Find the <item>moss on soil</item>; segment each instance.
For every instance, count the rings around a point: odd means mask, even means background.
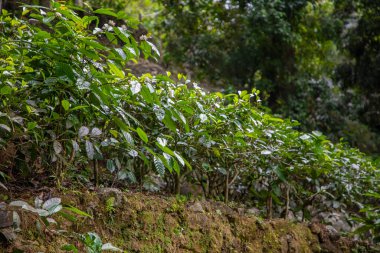
[[[65,252],[59,249],[64,245],[71,243],[77,246],[80,252],[85,252],[83,246],[73,237],[68,233],[57,231],[62,230],[78,233],[95,232],[101,237],[103,242],[110,242],[128,252],[142,252],[146,253],[167,252],[253,252],[257,253],[274,252],[321,252],[318,236],[312,233],[306,224],[296,224],[282,219],[267,221],[263,221],[255,216],[241,215],[226,205],[216,202],[201,201],[196,204],[201,206],[201,210],[193,210],[194,202],[188,202],[172,197],[145,195],[141,193],[123,193],[115,189],[107,191],[78,191],[54,192],[53,197],[62,197],[62,204],[74,206],[92,215],[94,218],[80,217],[75,222],[71,222],[55,213],[54,218],[58,221],[59,227],[55,226],[38,230],[36,226],[36,217],[25,212],[21,213],[22,221],[21,230],[16,241],[3,252],[10,252],[17,248],[29,252]],[[30,196],[29,203],[33,203],[35,196]],[[340,250],[335,252],[350,252],[347,250]],[[113,201],[106,201],[113,197]]]

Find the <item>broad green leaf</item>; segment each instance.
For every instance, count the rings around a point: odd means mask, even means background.
[[[67,78],[72,81],[75,81],[75,75],[72,66],[66,63],[61,62],[57,62],[56,65],[56,75],[59,77]]]
[[[112,16],[116,18],[118,18],[118,16],[115,12],[114,13],[112,9],[108,8],[101,8],[96,10],[95,9],[94,13],[99,14],[107,15]]]
[[[112,73],[118,77],[120,78],[124,78],[125,77],[125,73],[120,69],[113,63],[110,61],[108,61],[107,65],[109,66],[111,73]]]
[[[40,31],[35,34],[36,38],[43,39],[47,39],[51,38],[51,34],[45,31],[42,30]]]
[[[140,93],[144,99],[147,103],[152,103],[154,102],[153,95],[154,94],[150,93],[148,88],[146,87],[142,87]]]
[[[80,48],[79,51],[80,52],[84,55],[90,59],[95,60],[93,61],[97,61],[101,59],[100,58],[98,54],[97,54],[95,50],[90,49]]]
[[[114,27],[114,29],[113,29],[115,33],[119,38],[121,40],[128,45],[130,44],[130,39],[129,41],[130,34],[122,28],[120,27]],[[133,50],[133,54],[135,55],[135,53]]]
[[[146,133],[140,128],[137,128],[136,131],[142,141],[143,140],[146,144],[148,141],[148,137]]]
[[[96,22],[95,26],[97,27],[99,22],[99,18],[95,16],[84,16],[82,19],[83,24],[86,28],[87,27],[91,24],[92,21],[96,21]]]
[[[73,245],[72,244],[68,244],[63,246],[62,245],[61,250],[68,251],[75,253],[78,253],[78,249]]]
[[[72,212],[81,216],[92,218],[94,218],[91,215],[73,206],[69,206],[71,205],[65,207],[63,208]]]
[[[176,160],[173,159],[172,162],[173,160],[173,168],[175,172],[179,175],[180,173],[180,168]]]
[[[44,17],[42,20],[42,21],[44,24],[48,24],[55,19],[55,16],[51,16],[47,17]]]
[[[158,136],[157,141],[161,146],[165,147],[168,141],[167,140],[167,139],[159,137]]]
[[[112,118],[113,120],[119,128],[126,132],[129,132],[130,129],[128,125],[123,122],[120,118],[113,116]]]
[[[122,131],[123,135],[125,139],[128,143],[129,144],[132,146],[134,145],[134,141],[133,138],[129,132]]]
[[[172,120],[171,116],[168,115],[170,114],[166,114],[163,120],[163,122],[167,128],[171,130],[172,132],[176,133],[177,129],[176,123]]]
[[[164,164],[161,159],[160,157],[154,156],[154,164],[157,171],[159,175],[164,176],[165,172],[165,168]]]
[[[96,41],[87,39],[83,39],[83,42],[87,45],[94,48],[94,49],[103,50],[107,50],[109,49],[100,43]]]
[[[5,95],[11,94],[12,92],[12,88],[8,86],[5,86],[0,89],[0,94]]]
[[[282,170],[277,166],[273,167],[274,174],[275,173],[278,177],[281,181],[285,182],[287,181]]]
[[[179,154],[175,151],[174,150],[174,154],[175,156],[182,166],[185,166],[185,162],[181,155]]]
[[[70,102],[67,100],[63,100],[62,99],[61,104],[65,111],[68,111],[70,107]]]
[[[164,152],[172,156],[175,156],[174,151],[169,148],[165,146],[160,145],[157,141],[156,143],[155,143],[157,147],[158,147]]]
[[[116,168],[113,160],[112,159],[108,159],[106,165],[107,169],[112,173],[116,170]]]
[[[159,56],[160,56],[160,53],[156,46],[152,43],[148,41],[145,41],[151,48],[156,55]]]
[[[115,48],[114,50],[117,54],[122,60],[126,60],[127,57],[124,51],[122,50],[124,49],[119,48]]]
[[[82,105],[84,106],[77,106],[70,109],[70,111],[74,111],[84,109],[90,107],[88,106]]]

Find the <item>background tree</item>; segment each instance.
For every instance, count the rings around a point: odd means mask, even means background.
[[[377,67],[379,59],[378,22],[373,21],[379,19],[379,3],[372,1],[311,1],[304,0],[270,1],[196,1],[188,0],[184,1],[160,0],[164,8],[162,23],[157,24],[163,45],[165,64],[184,70],[196,78],[223,87],[230,84],[237,89],[244,87],[255,87],[263,91],[264,104],[276,113],[299,120],[303,125],[304,130],[321,130],[334,139],[345,138],[365,151],[376,154],[380,150],[379,131],[379,95],[377,82],[380,71]]]

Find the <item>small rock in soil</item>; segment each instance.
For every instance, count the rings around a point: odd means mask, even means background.
[[[246,210],[246,214],[250,215],[259,216],[260,214],[260,210],[256,208],[252,207],[254,208],[250,208]]]
[[[193,212],[200,213],[204,213],[204,210],[202,206],[199,202],[195,202],[193,205],[189,206],[189,208],[188,209]]]

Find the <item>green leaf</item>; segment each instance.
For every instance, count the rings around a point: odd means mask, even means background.
[[[78,253],[78,249],[73,245],[72,244],[68,244],[63,246],[62,245],[61,250],[69,251],[74,253]]]
[[[37,127],[37,122],[28,122],[27,125],[27,129],[30,131]]]
[[[122,60],[126,60],[126,56],[127,57],[125,53],[122,48],[115,48],[113,49],[116,53]]]
[[[113,116],[112,118],[113,120],[120,129],[126,132],[129,132],[130,128],[127,124],[123,122],[120,118]]]
[[[173,168],[175,172],[179,175],[180,173],[180,168],[176,160],[172,160],[173,162]]]
[[[157,171],[159,175],[164,176],[165,172],[165,166],[160,157],[154,156],[154,164]]]
[[[84,55],[93,60],[96,61],[100,60],[100,57],[99,56],[94,50],[90,49],[80,48],[79,51],[80,52]]]
[[[95,26],[97,27],[99,22],[99,18],[95,16],[84,16],[82,19],[83,25],[86,27],[91,24],[92,21],[96,21],[96,22]]]
[[[146,133],[140,128],[138,127],[136,130],[136,131],[142,141],[143,140],[146,144],[148,141],[148,137]]]
[[[156,46],[152,43],[148,41],[145,41],[151,48],[156,55],[159,56],[160,56],[160,53]]]
[[[161,146],[165,147],[168,141],[166,140],[168,139],[158,137],[157,140],[157,141]]]
[[[57,62],[56,65],[56,75],[59,77],[67,77],[69,80],[74,81],[75,81],[75,75],[71,65],[67,64],[68,63]]]
[[[99,14],[107,15],[112,16],[116,18],[118,18],[118,16],[115,12],[114,13],[112,9],[108,8],[101,8],[96,10],[95,9],[94,13]]]
[[[40,31],[36,33],[38,34],[35,34],[36,38],[43,39],[47,39],[51,38],[51,34],[45,31],[41,31],[43,30]]]
[[[112,44],[117,45],[118,45],[118,40],[117,38],[113,33],[106,31],[105,34],[107,38]]]
[[[161,143],[157,142],[155,143],[157,147],[158,147],[164,152],[172,156],[175,156],[174,151],[167,147],[168,146],[163,146],[159,144]]]
[[[285,182],[287,181],[285,176],[284,175],[283,171],[277,166],[275,166],[274,168],[273,166],[273,171],[278,177],[281,181]]]
[[[182,159],[182,155],[181,157],[175,150],[174,153],[175,156],[182,166],[185,166],[185,162],[183,158]]]
[[[125,43],[129,45],[130,43],[130,39],[129,41],[130,34],[122,28],[118,27],[114,27],[114,29],[113,29],[115,33],[118,37],[121,40]]]
[[[177,129],[176,123],[172,120],[171,116],[167,113],[166,112],[164,119],[163,118],[163,123],[164,123],[166,127],[175,133],[176,133]]]
[[[107,169],[112,173],[116,170],[116,167],[114,161],[112,159],[108,159],[106,165]]]
[[[44,24],[48,24],[55,19],[55,16],[52,16],[48,17],[44,17],[42,20],[42,21]]]
[[[11,94],[12,92],[12,88],[8,86],[5,86],[0,89],[0,94],[5,95]]]
[[[66,112],[67,111],[68,111],[70,107],[70,102],[67,100],[62,100],[61,102],[62,106]]]
[[[82,106],[77,106],[73,108],[70,109],[70,111],[74,111],[79,110],[86,108],[90,107],[89,106],[81,105]]]
[[[147,103],[153,103],[154,101],[152,93],[150,93],[148,88],[146,87],[142,87],[141,91],[140,92],[140,93],[144,99]]]
[[[99,50],[107,50],[108,48],[96,41],[87,39],[83,39],[83,42],[87,45]]]
[[[120,69],[113,63],[110,61],[108,61],[107,64],[109,66],[110,70],[110,72],[114,74],[115,75],[120,78],[124,78],[125,77],[125,73]]]
[[[132,47],[124,46],[123,49],[127,56],[127,60],[129,60],[137,58],[138,54],[138,52],[136,52],[136,50]]]
[[[129,132],[122,131],[122,133],[125,139],[128,143],[129,144],[132,146],[134,145],[134,141],[133,138]]]
[[[81,216],[92,218],[94,218],[91,215],[73,206],[69,205],[70,206],[66,206],[63,208],[72,212]]]

